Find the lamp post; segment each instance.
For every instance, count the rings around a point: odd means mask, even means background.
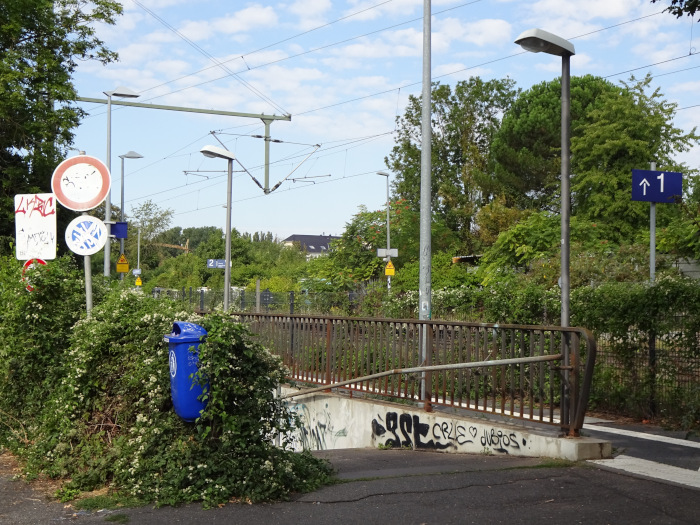
[[[138,153],[133,151],[128,152],[119,156],[121,160],[121,190],[120,213],[120,221],[124,223],[124,159],[138,159],[144,157]],[[122,237],[120,240],[120,255],[124,253],[124,240]],[[125,274],[121,273],[120,275],[120,279],[123,280]]]
[[[140,95],[126,87],[120,86],[113,90],[103,92],[107,97],[107,141],[106,164],[111,177],[111,102],[112,96],[123,98],[138,98]],[[109,278],[111,267],[111,249],[110,245],[111,239],[111,189],[107,194],[105,202],[105,222],[108,226],[110,234],[104,248],[104,276]]]
[[[387,249],[387,261],[390,262],[391,260],[391,255],[390,248],[391,250],[390,237],[390,202],[389,179],[389,173],[382,171],[376,172],[376,174],[381,176],[386,177],[386,233],[387,239],[386,243]],[[389,292],[391,288],[391,276],[387,276],[387,288]]]
[[[230,287],[231,255],[231,216],[232,194],[232,167],[235,157],[233,153],[223,148],[215,146],[207,145],[200,150],[203,155],[210,158],[219,158],[226,159],[228,163],[227,194],[226,218],[225,233],[225,258],[224,291],[224,312],[228,311],[229,307]]]
[[[561,250],[561,327],[568,327],[570,320],[570,207],[571,203],[570,194],[570,57],[575,54],[574,45],[568,41],[551,33],[538,29],[531,29],[522,33],[514,42],[528,51],[537,53],[542,52],[561,57],[562,63],[561,88]],[[568,334],[563,333],[562,338],[564,373],[564,380],[562,384],[562,409],[561,418],[562,424],[568,424],[570,415],[569,404],[570,395],[569,386],[570,347]]]
[[[514,42],[528,51],[537,53],[542,52],[562,57],[561,98],[561,245],[561,327],[568,327],[570,319],[570,198],[570,57],[575,54],[574,45],[568,41],[555,35],[539,29],[532,29],[522,33]]]

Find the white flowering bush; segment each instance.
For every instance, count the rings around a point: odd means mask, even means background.
[[[3,265],[0,271],[0,295],[13,301],[2,306],[3,342],[0,366],[0,442],[22,457],[28,477],[43,475],[67,480],[64,493],[72,494],[105,486],[121,494],[158,505],[202,501],[207,507],[235,499],[254,501],[286,498],[291,492],[314,489],[329,478],[328,465],[307,454],[295,454],[283,442],[276,448],[275,437],[289,435],[297,422],[272,392],[285,375],[280,362],[254,341],[253,336],[221,313],[202,318],[182,309],[182,304],[166,299],[154,299],[115,283],[113,289],[100,291],[90,319],[84,315],[84,287],[78,268],[68,260],[53,264],[33,281],[38,294],[27,296],[21,285],[18,272]],[[168,345],[162,337],[171,332],[174,320],[201,324],[209,331],[208,340],[200,345],[200,367],[209,384],[207,409],[196,423],[185,423],[173,412],[168,361]]]

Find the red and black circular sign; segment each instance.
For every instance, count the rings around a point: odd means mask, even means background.
[[[52,189],[57,199],[64,207],[76,211],[86,211],[94,208],[104,201],[111,188],[111,179],[110,172],[102,161],[93,157],[85,155],[80,155],[64,160],[54,171],[51,182]]]

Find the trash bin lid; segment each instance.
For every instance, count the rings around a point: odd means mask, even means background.
[[[207,335],[207,331],[201,326],[193,323],[177,321],[173,323],[173,328],[171,333],[164,336],[165,342],[199,342],[203,337]]]

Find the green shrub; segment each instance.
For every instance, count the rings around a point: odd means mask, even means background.
[[[5,261],[0,272],[0,295],[13,300],[4,304],[0,399],[0,442],[22,457],[29,477],[42,475],[69,480],[64,495],[108,485],[141,501],[168,504],[202,501],[206,507],[236,499],[255,501],[286,498],[292,491],[311,490],[327,480],[330,472],[326,463],[290,450],[288,440],[298,421],[272,393],[285,374],[280,362],[253,340],[253,336],[221,313],[201,319],[169,299],[155,299],[115,283],[113,289],[99,294],[90,319],[84,316],[84,289],[78,268],[69,259],[57,260],[31,278],[36,290],[30,295],[22,287],[17,262]],[[167,344],[163,339],[175,320],[204,324],[210,335],[200,348],[200,365],[211,385],[207,409],[195,424],[183,422],[172,410]],[[282,447],[275,447],[276,436],[282,436]]]

